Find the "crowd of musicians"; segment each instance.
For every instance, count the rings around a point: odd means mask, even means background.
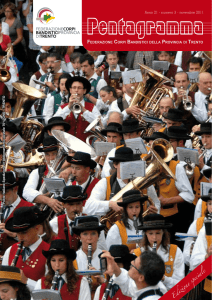
[[[0,299],[50,299],[50,289],[60,299],[98,300],[115,299],[158,299],[174,286],[212,254],[212,180],[212,138],[211,125],[212,99],[211,52],[173,51],[90,52],[72,47],[67,60],[67,46],[63,50],[52,47],[41,47],[36,58],[38,69],[27,83],[18,79],[18,74],[12,55],[11,47],[0,49],[0,68],[1,122],[0,133],[1,145],[0,198],[1,202],[0,245],[2,260],[0,268]],[[192,290],[184,299],[211,299],[212,277],[208,276],[197,288]],[[123,177],[123,166],[141,166],[139,162],[143,162],[144,175]],[[143,145],[143,150],[135,151],[132,144]],[[176,235],[185,237],[182,242]],[[104,148],[109,150],[97,155]],[[184,159],[180,153],[186,153]]]

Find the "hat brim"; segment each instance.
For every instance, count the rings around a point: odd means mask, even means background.
[[[124,156],[120,155],[119,157],[118,155],[115,157],[109,157],[109,161],[110,160],[114,162],[116,161],[120,162],[124,162],[133,161],[137,160],[137,157],[132,156],[134,157]]]
[[[0,283],[14,282],[16,282],[22,284],[24,286],[25,286],[27,285],[22,282],[22,281],[15,279],[1,279],[0,277]]]
[[[100,231],[104,230],[105,226],[106,225],[101,224],[103,225],[93,226],[89,226],[91,227],[85,226],[86,227],[80,226],[81,227],[76,226],[72,226],[72,229],[73,233],[77,234],[75,235],[80,235],[81,232],[93,230]]]
[[[100,131],[102,135],[106,136],[108,132],[113,132],[121,135],[122,137],[122,132],[121,132],[114,128],[115,129],[110,128],[108,129],[104,129]]]
[[[87,194],[83,195],[85,196],[79,197],[75,197],[77,198],[71,197],[71,196],[66,199],[62,198],[63,197],[58,197],[57,200],[63,203],[76,202],[81,202],[87,199]]]
[[[47,211],[42,212],[38,219],[34,222],[32,223],[27,226],[21,227],[14,226],[14,217],[11,218],[6,222],[5,227],[8,231],[15,232],[20,232],[25,231],[32,227],[42,223],[43,222],[47,219],[51,211],[50,210],[50,209],[45,210]]]
[[[210,134],[212,135],[212,131],[208,129],[209,130],[203,130],[197,131],[196,130],[195,135]],[[212,127],[212,126],[211,125],[211,127]]]
[[[169,223],[159,226],[156,225],[154,226],[155,225],[143,226],[144,225],[138,226],[138,230],[142,230],[144,231],[148,230],[161,229],[167,229],[172,227],[174,225],[170,223]]]
[[[143,196],[145,197],[140,197],[136,199],[129,199],[123,202],[117,202],[118,206],[124,207],[131,203],[138,202],[136,201],[142,202],[146,202],[144,201],[148,200],[148,196]]]
[[[51,127],[55,126],[60,125],[64,126],[65,132],[68,132],[70,130],[71,126],[71,125],[66,122],[62,121],[60,121],[46,125],[43,129],[43,132],[48,132],[46,131],[51,130]]]
[[[72,249],[56,249],[54,250],[47,250],[49,251],[42,250],[42,253],[46,258],[51,257],[54,255],[62,254],[66,256],[72,260],[74,261],[76,258],[76,251]]]
[[[192,138],[188,135],[184,135],[180,136],[168,134],[169,139],[185,140],[188,140]]]
[[[129,254],[123,257],[118,258],[114,257],[115,262],[130,262],[134,260],[135,260],[136,256],[133,254],[129,253]]]
[[[201,196],[202,201],[207,202],[207,201],[212,200],[212,194],[207,194],[209,195]]]
[[[81,82],[86,90],[85,94],[89,93],[91,89],[91,85],[89,81],[85,78],[80,76],[75,76],[70,78],[66,81],[65,85],[67,90],[69,91],[70,88],[73,82]]]
[[[137,127],[129,129],[128,129],[120,131],[120,133],[124,134],[125,133],[130,133],[138,131],[140,131],[144,130],[144,127],[139,127],[135,128]]]
[[[5,190],[11,189],[12,188],[18,185],[18,182],[14,182],[16,183],[9,185],[5,185]],[[3,184],[0,184],[0,191],[3,190]]]
[[[210,178],[212,175],[212,168],[207,168],[209,169],[205,169],[203,172],[203,175],[208,178]]]
[[[66,161],[69,163],[77,165],[81,165],[89,167],[92,169],[96,169],[95,168],[97,164],[95,161],[91,160],[86,161],[80,160],[76,160],[72,157],[71,156],[67,156]]]
[[[51,146],[53,147],[44,148],[46,147],[41,147],[36,150],[39,152],[49,152],[53,151],[58,150],[58,146]]]

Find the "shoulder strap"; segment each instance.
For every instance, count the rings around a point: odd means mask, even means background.
[[[163,293],[159,290],[161,289],[153,290],[155,289],[151,290],[150,290],[143,293],[137,298],[137,300],[141,300],[147,297],[156,295],[163,296]]]
[[[38,167],[39,180],[37,188],[38,191],[40,189],[42,180],[46,167],[46,165]]]
[[[122,97],[119,97],[117,100],[117,104],[119,108],[121,111],[121,113],[124,109],[122,99]]]

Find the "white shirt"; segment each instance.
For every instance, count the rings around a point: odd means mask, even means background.
[[[36,74],[33,74],[30,79],[29,86],[36,88],[37,84],[33,81],[37,79],[35,75]],[[39,69],[39,71],[41,74],[41,76],[45,74],[47,74],[41,69]]]
[[[6,218],[10,218],[9,217],[19,204],[21,202],[21,198],[18,196],[16,200],[11,204],[9,205],[11,205],[8,217]]]
[[[175,59],[174,64],[180,67],[182,66],[182,55],[183,51],[177,51],[177,53]],[[192,55],[194,51],[191,51],[191,53]]]
[[[87,255],[83,252],[81,248],[76,252],[77,254],[76,260],[77,262],[78,270],[87,270],[88,262]],[[91,264],[96,270],[100,270],[100,260],[98,256],[101,252],[102,254],[102,250],[101,250],[97,248],[93,254],[92,257]]]
[[[28,179],[23,190],[23,196],[27,201],[32,203],[37,196],[42,195],[42,193],[37,190],[36,190],[38,185],[39,179],[39,177],[38,168],[34,170],[30,173],[30,174]]]
[[[86,121],[90,123],[96,119],[97,117],[101,115],[99,111],[96,107],[95,104],[92,111],[93,112],[86,110],[82,115]],[[57,111],[54,115],[53,117],[59,116],[63,118],[64,120],[71,112],[71,110],[70,110],[68,105],[62,109],[60,106]],[[80,101],[80,102],[83,107],[85,106],[85,102],[84,99]],[[78,116],[78,115],[74,114],[74,115],[77,120]]]
[[[8,266],[9,264],[9,257],[10,251],[12,246],[11,246],[5,251],[2,261],[2,265]],[[39,246],[42,242],[42,238],[39,238],[36,242],[28,247],[32,252],[33,253]],[[28,278],[27,283],[27,285],[30,290],[30,291],[34,290],[35,284],[36,286],[36,281],[32,280],[33,279]],[[29,257],[27,254],[26,259]]]
[[[81,281],[80,287],[79,296],[78,300],[91,300],[91,297],[89,285],[87,280],[84,276]],[[41,288],[41,280],[40,278],[37,282],[35,287],[34,290],[40,290]],[[67,284],[67,281],[66,274],[63,274],[62,277]],[[32,297],[31,299],[33,299]],[[70,297],[71,299],[71,296]]]
[[[123,294],[127,296],[132,297],[132,300],[137,300],[137,299],[142,293],[153,289],[155,290],[160,288],[160,289],[163,294],[167,292],[167,291],[162,284],[162,286],[161,286],[158,284],[154,286],[150,286],[140,290],[138,290],[134,280],[128,276],[128,274],[127,270],[123,269],[121,269],[121,273],[117,278],[115,275],[114,283],[118,284]],[[162,296],[156,295],[152,296],[149,296],[144,299],[146,300],[156,300],[160,298]],[[161,287],[163,286],[163,290],[161,290]]]
[[[130,115],[126,113],[126,110],[124,110],[121,112],[121,111],[118,106],[117,100],[116,100],[112,102],[109,112],[114,111],[115,111],[122,113],[123,116],[123,120],[126,120]],[[125,94],[125,99],[127,102],[129,106],[131,102],[131,100],[132,98],[127,94],[125,92],[124,96]]]
[[[202,263],[205,259],[205,257],[207,253],[207,247],[208,249],[207,242],[205,232],[205,226],[203,226],[200,231],[195,244],[193,250],[190,260],[190,270],[193,270]]]
[[[166,287],[168,291],[169,290],[185,277],[184,259],[183,256],[182,252],[178,246],[177,249],[174,261],[173,268],[173,273],[171,277],[165,276],[165,281],[164,279],[163,283]],[[160,245],[156,252],[163,260],[165,262],[169,261],[169,250],[167,254],[166,251],[161,245]],[[152,248],[148,246],[148,250],[152,251]],[[142,248],[141,249],[142,252],[146,249]]]
[[[105,250],[107,250],[107,247],[105,237],[104,231],[103,229],[100,233],[100,234],[97,244],[98,249]],[[58,222],[58,217],[55,217],[49,222],[52,229],[55,233],[57,236],[58,234],[58,227],[59,229]],[[66,217],[68,224],[75,221],[73,221],[69,218],[67,214],[66,213]],[[69,231],[70,233],[72,229],[70,225],[69,226]]]
[[[49,119],[53,117],[54,111],[54,95],[49,94],[49,97],[46,98],[44,105],[43,114],[45,116],[44,120],[45,118],[45,123],[47,124]],[[69,99],[68,100],[68,95],[69,94],[65,95],[66,101],[67,103]],[[62,92],[59,93],[62,99],[63,96],[63,93]],[[57,107],[60,107],[60,103],[59,106]]]
[[[205,122],[208,118],[206,106],[207,100],[204,99],[208,96],[204,94],[199,90],[199,91],[195,93],[195,104],[191,112],[196,119],[197,120],[201,123]]]
[[[117,225],[115,223],[109,230],[106,238],[107,248],[109,249],[111,245],[115,244],[118,245],[122,245],[122,241],[119,229]],[[133,220],[132,220],[128,218],[129,228],[126,227],[127,236],[132,235],[136,235],[136,230],[134,226]],[[139,230],[138,233],[140,235],[142,235],[143,230]],[[138,225],[141,225],[139,221],[137,219]]]
[[[107,82],[103,79],[100,79],[97,84],[96,86],[96,90],[98,94],[98,98],[100,98],[99,91],[100,93],[101,88],[104,88],[102,87],[107,86]],[[94,73],[89,79],[87,77],[86,79],[91,83],[94,81],[92,80],[97,80],[98,76],[95,72]]]
[[[196,220],[202,216],[202,200],[200,197],[199,200],[198,200],[196,205],[195,208],[194,216],[194,220]]]

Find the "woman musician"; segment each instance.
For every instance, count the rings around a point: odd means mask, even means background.
[[[43,255],[47,258],[47,262],[48,272],[45,277],[42,277],[37,283],[34,290],[41,289],[51,289],[53,282],[53,280],[56,270],[59,274],[56,285],[55,284],[56,290],[60,290],[61,298],[64,300],[70,300],[68,299],[77,300],[90,300],[91,298],[89,286],[86,278],[83,277],[76,274],[73,262],[76,258],[76,254],[75,250],[69,248],[69,245],[67,241],[58,239],[58,240],[53,240],[48,251],[42,251]]]

